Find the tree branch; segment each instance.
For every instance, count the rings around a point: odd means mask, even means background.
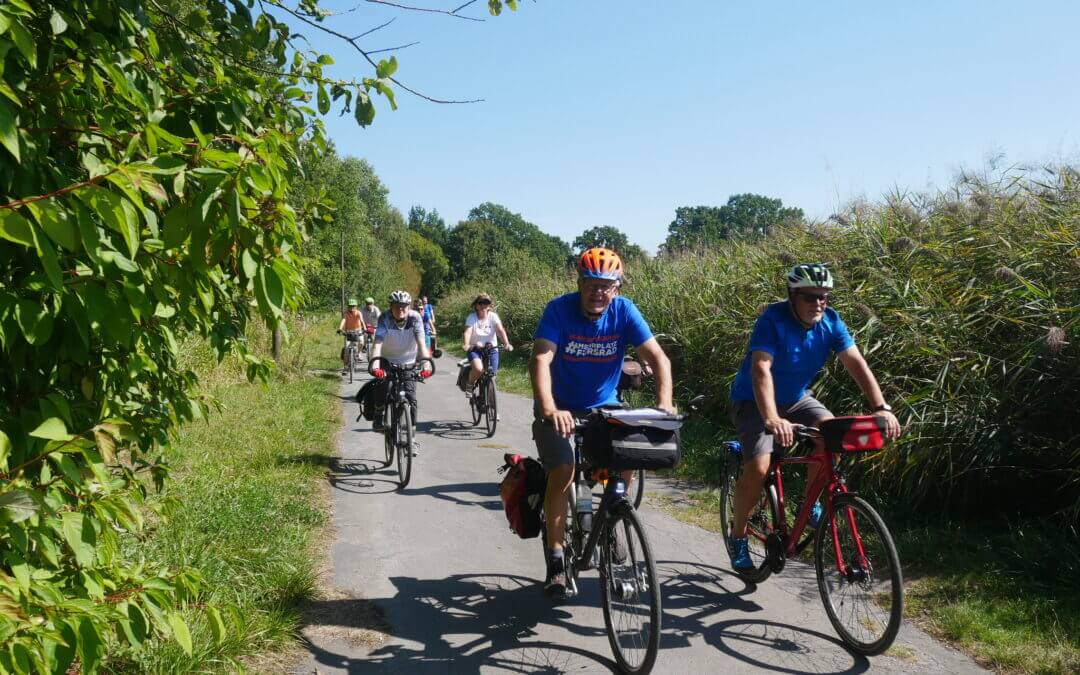
[[[95,185],[108,176],[117,171],[115,168],[106,173],[84,181],[71,185],[65,187],[49,193],[26,198],[10,202],[6,204],[0,205],[0,209],[14,209],[27,204],[62,195],[88,186]]]
[[[384,5],[406,10],[442,14],[465,20],[480,22],[486,21],[483,19],[456,14],[451,11],[402,5],[386,0],[364,0],[370,3]],[[470,3],[466,3],[463,7],[468,5]]]
[[[394,21],[396,17],[384,23],[356,36],[350,39],[355,40],[368,35],[389,25]]]
[[[421,44],[417,41],[403,45],[394,47],[368,51],[367,54],[375,54],[398,50],[402,49],[419,44]]]

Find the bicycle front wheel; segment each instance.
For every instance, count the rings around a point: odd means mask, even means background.
[[[398,413],[394,433],[395,443],[397,454],[400,489],[404,489],[408,485],[411,475],[414,433],[412,428],[411,411],[409,405],[405,404]]]
[[[488,377],[486,382],[484,399],[487,436],[492,437],[496,431],[497,419],[496,382],[493,377]]]
[[[352,347],[352,343],[348,343],[346,350],[346,369],[348,370],[349,378],[349,383],[352,384],[354,380],[355,366],[354,348]]]
[[[655,563],[645,532],[632,508],[624,508],[604,523],[600,539],[600,579],[604,618],[610,644],[620,670],[625,673],[647,673],[651,671],[658,653],[661,628],[661,598]]]
[[[833,497],[833,515],[823,519],[815,535],[815,561],[818,585],[828,618],[845,644],[857,653],[870,656],[882,653],[893,643],[902,622],[903,600],[902,574],[898,556],[892,537],[880,516],[866,501],[855,495],[846,494]]]
[[[754,566],[745,570],[736,570],[740,577],[752,583],[760,583],[766,581],[772,571],[767,552],[766,541],[769,536],[778,531],[779,509],[777,494],[774,485],[768,484],[762,489],[762,495],[747,521],[747,538],[750,557]],[[730,554],[730,539],[734,524],[736,485],[742,474],[742,465],[741,456],[729,452],[726,457],[724,471],[721,484],[720,507],[721,529],[725,547]]]
[[[643,498],[645,481],[645,469],[639,469],[634,474],[629,490],[628,498],[632,501],[635,511],[639,508]]]

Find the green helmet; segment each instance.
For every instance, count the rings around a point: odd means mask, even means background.
[[[787,281],[789,289],[808,288],[818,288],[831,289],[834,285],[833,277],[825,264],[821,263],[802,263],[794,266],[788,274]]]
[[[369,296],[365,298],[365,304],[374,304],[375,302],[374,298]]]
[[[358,305],[358,301],[354,298],[350,298],[347,303],[349,307],[354,307]]]

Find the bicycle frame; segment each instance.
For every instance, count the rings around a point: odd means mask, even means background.
[[[626,495],[626,483],[618,473],[607,479],[604,492],[599,506],[594,514],[592,527],[581,552],[576,552],[573,564],[575,571],[580,572],[589,569],[599,540],[600,532],[604,529],[600,524],[606,524],[619,509],[627,507],[633,508]],[[576,487],[583,484],[588,486],[590,481],[585,477],[586,473],[592,471],[591,467],[582,467],[580,449],[577,449],[578,462],[572,489],[576,500]],[[577,514],[576,510],[568,515],[576,520]]]
[[[776,486],[779,511],[779,534],[784,545],[783,553],[785,558],[801,553],[815,538],[811,533],[800,541],[810,518],[810,513],[814,503],[823,498],[822,520],[827,519],[831,522],[835,517],[832,499],[835,495],[848,493],[846,481],[838,466],[838,456],[824,449],[820,454],[791,457],[773,455],[766,479],[766,485],[771,483]],[[783,488],[782,466],[787,464],[805,464],[809,466],[818,465],[817,475],[808,488],[804,502],[795,518],[793,526],[789,529]],[[832,526],[831,533],[834,556],[841,575],[848,577],[847,565],[842,556],[837,528]],[[846,517],[860,559],[865,561],[865,553],[853,515],[848,511]]]

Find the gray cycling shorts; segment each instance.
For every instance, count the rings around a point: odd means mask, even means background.
[[[741,445],[744,461],[760,456],[772,454],[774,441],[773,436],[766,431],[763,419],[755,401],[733,401],[730,411],[730,418],[735,426],[738,439]],[[794,423],[809,426],[816,426],[823,420],[833,417],[832,413],[821,403],[809,394],[789,406],[781,406],[778,411],[780,416]]]
[[[540,460],[546,470],[550,471],[560,465],[575,465],[574,441],[573,437],[565,438],[559,435],[556,431],[554,425],[545,421],[540,412],[538,405],[534,405],[534,419],[532,425],[532,435],[535,442]],[[585,411],[577,411],[574,416],[583,416]]]

